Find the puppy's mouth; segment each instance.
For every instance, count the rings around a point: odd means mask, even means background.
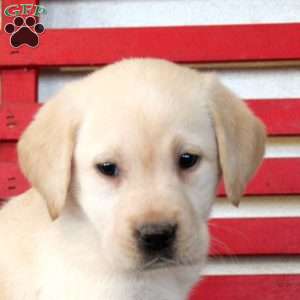
[[[141,267],[141,269],[145,271],[150,270],[158,269],[163,268],[167,268],[176,266],[180,264],[180,262],[174,259],[163,256],[156,256],[146,261]]]
[[[156,256],[151,259],[147,260],[148,261],[141,265],[141,270],[143,271],[147,271],[165,268],[170,268],[180,266],[185,266],[194,265],[198,263],[198,261],[194,261],[188,260],[185,261],[163,256]]]

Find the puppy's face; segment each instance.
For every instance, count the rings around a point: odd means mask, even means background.
[[[61,106],[59,112],[53,103],[47,105],[24,135],[19,145],[22,166],[25,173],[34,185],[46,198],[51,215],[56,218],[63,209],[70,184],[75,192],[74,199],[90,224],[96,230],[101,246],[101,255],[115,268],[130,270],[154,268],[173,265],[201,263],[205,260],[209,242],[206,223],[214,197],[219,178],[221,165],[228,194],[235,201],[239,198],[246,182],[253,173],[263,154],[264,129],[243,104],[218,83],[213,76],[201,75],[194,71],[159,60],[129,60],[111,66],[95,73],[70,88],[59,98],[72,98],[68,105],[65,100],[56,101],[56,106]],[[32,170],[28,157],[33,148],[42,145],[37,134],[41,130],[43,119],[49,128],[51,122],[56,129],[50,130],[60,149],[50,149],[48,165],[48,186],[41,183]],[[230,117],[224,116],[222,110],[228,110]],[[255,139],[258,146],[248,147]],[[236,127],[240,117],[243,123],[238,124],[242,129]],[[74,165],[71,172],[71,160]],[[35,165],[40,165],[35,158]],[[247,141],[244,134],[248,132]],[[62,123],[64,117],[67,124]],[[241,164],[246,170],[240,169]]]
[[[198,99],[188,92],[190,86],[174,89],[174,82],[167,82],[160,88],[158,78],[139,80],[135,77],[135,82],[123,82],[116,90],[111,89],[106,92],[107,103],[100,105],[92,105],[93,109],[89,110],[79,130],[74,158],[78,194],[77,198],[82,208],[101,236],[104,252],[110,260],[118,266],[130,268],[143,267],[153,267],[164,264],[193,263],[206,256],[208,242],[206,221],[215,192],[218,176],[217,149],[213,125],[205,107],[200,105]]]

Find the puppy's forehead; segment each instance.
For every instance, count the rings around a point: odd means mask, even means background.
[[[128,116],[131,118],[133,114],[142,114],[150,116],[153,112],[153,117],[158,114],[160,120],[169,118],[175,115],[179,115],[185,118],[192,118],[191,111],[202,111],[206,105],[206,101],[209,96],[209,88],[212,76],[200,74],[197,71],[184,67],[163,60],[155,59],[132,59],[119,62],[109,66],[97,72],[86,78],[81,87],[86,92],[86,96],[90,103],[89,107],[91,112],[102,112],[111,116],[113,112],[115,119],[118,115],[124,117]]]
[[[135,59],[118,63],[93,74],[87,79],[86,83],[82,88],[87,90],[90,103],[88,109],[84,127],[92,140],[95,136],[117,136],[119,141],[123,138],[134,140],[135,136],[140,136],[135,140],[142,141],[141,136],[147,139],[158,141],[158,137],[171,133],[196,134],[201,138],[201,132],[212,132],[212,127],[208,112],[206,100],[209,95],[207,86],[209,85],[209,76],[201,75],[196,71],[164,61],[153,59],[140,60]]]
[[[148,103],[165,101],[161,105],[171,104],[175,107],[180,106],[192,105],[196,100],[199,105],[201,96],[205,94],[211,82],[211,76],[207,74],[201,74],[196,71],[189,68],[177,65],[173,63],[157,59],[131,59],[119,62],[104,68],[90,75],[83,80],[80,89],[84,90],[89,99],[96,105],[104,105],[109,103],[116,104],[120,107],[122,106],[147,104]]]

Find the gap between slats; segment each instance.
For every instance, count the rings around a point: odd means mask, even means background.
[[[249,99],[288,98],[298,98],[300,94],[300,75],[299,64],[297,69],[295,62],[289,62],[282,63],[283,62],[276,62],[278,65],[282,64],[280,68],[270,68],[256,69],[261,66],[258,66],[254,69],[243,69],[239,68],[235,69],[231,69],[229,64],[226,69],[211,68],[205,71],[205,73],[213,71],[217,73],[217,74],[225,85],[233,90],[236,94],[245,99]],[[40,73],[39,82],[39,97],[42,101],[46,100],[57,92],[65,84],[71,81],[80,79],[90,73],[91,69],[79,70],[73,67],[63,71],[60,69],[42,69]],[[290,68],[284,64],[288,63],[292,63],[295,68]],[[265,62],[263,64],[271,64]],[[201,69],[200,72],[204,73]]]
[[[132,0],[114,1],[77,1],[75,6],[72,0],[56,1],[42,0],[41,4],[45,5],[50,13],[44,16],[42,20],[46,27],[53,28],[61,28],[82,27],[86,28],[105,27],[124,27],[160,26],[189,25],[212,24],[230,24],[278,22],[291,22],[299,20],[300,9],[298,3],[293,0],[284,0],[284,5],[278,5],[282,2],[260,0],[253,2],[244,1],[241,7],[238,2],[226,1],[185,1],[171,0],[159,1],[155,0],[141,1]],[[72,14],[68,13],[72,10]]]
[[[300,274],[300,256],[296,255],[290,255],[288,256],[242,256],[220,257],[214,257],[208,259],[208,263],[204,271],[204,275],[244,275],[267,274]]]
[[[288,196],[280,195],[278,196],[260,196],[242,197],[239,207],[237,208],[231,204],[231,202],[226,199],[222,198],[217,198],[217,200],[213,206],[211,216],[211,218],[259,218],[268,217],[272,218],[279,217],[300,217],[300,195]]]

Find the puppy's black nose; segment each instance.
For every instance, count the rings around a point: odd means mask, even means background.
[[[140,227],[137,231],[137,238],[138,246],[144,254],[151,255],[160,254],[160,252],[168,252],[171,250],[176,238],[177,225],[174,225],[166,223],[160,224],[145,224]]]

